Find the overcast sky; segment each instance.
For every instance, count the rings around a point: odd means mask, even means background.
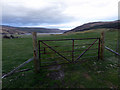
[[[33,26],[38,27],[57,28],[65,30],[70,29],[71,29],[77,26],[81,25],[85,23],[97,21],[110,21],[117,20],[118,18],[118,1],[120,0],[2,0],[2,24],[6,25],[17,26]]]

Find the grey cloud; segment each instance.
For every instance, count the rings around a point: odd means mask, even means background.
[[[46,23],[47,24],[56,24],[68,22],[73,20],[75,18],[67,15],[66,15],[63,13],[62,12],[64,8],[61,8],[56,5],[52,6],[49,7],[48,5],[46,8],[40,9],[34,9],[23,7],[18,7],[10,6],[6,8],[4,5],[2,12],[3,10],[2,15],[2,20],[3,24],[24,25],[37,25]]]

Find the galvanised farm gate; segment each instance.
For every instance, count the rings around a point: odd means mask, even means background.
[[[39,54],[40,65],[41,67],[44,66],[58,65],[60,64],[75,63],[80,61],[82,59],[89,58],[93,58],[93,57],[97,59],[99,59],[100,55],[100,38],[80,38],[78,39],[65,39],[49,40],[39,40],[38,42],[39,50],[38,48]]]

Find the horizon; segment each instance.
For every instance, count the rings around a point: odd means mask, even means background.
[[[62,1],[56,0],[51,0],[53,1],[47,0],[29,0],[29,2],[28,2],[25,0],[17,1],[19,0],[2,0],[2,24],[5,25],[17,27],[35,27],[50,28],[64,30],[70,30],[78,26],[85,24],[85,23],[103,21],[113,21],[118,20],[118,1],[120,0],[110,0],[112,1],[106,0],[100,0],[102,1],[94,0],[91,1],[87,0],[83,0],[85,1],[79,0],[71,0],[67,1],[61,0]]]
[[[30,28],[42,28],[53,29],[66,30],[66,31],[69,30],[73,29],[77,27],[79,27],[77,26],[72,28],[66,29],[68,28],[63,29],[55,28],[51,28],[38,26],[17,26],[7,25],[3,24],[5,25],[0,25],[0,26],[4,26],[17,27]],[[97,22],[112,22],[110,21],[94,21]],[[83,25],[89,23],[95,23],[93,22],[89,22],[82,24]],[[111,20],[114,21],[118,21],[116,20]],[[80,26],[82,25],[78,25]],[[118,18],[118,20],[119,20],[119,19]]]

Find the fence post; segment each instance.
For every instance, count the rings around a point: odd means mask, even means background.
[[[100,55],[100,59],[103,60],[104,58],[104,41],[105,43],[104,38],[104,30],[101,34],[101,39],[100,37],[101,42],[100,45],[100,52],[101,50]]]
[[[37,42],[37,36],[36,32],[32,32],[33,45],[33,49],[34,61],[34,65],[35,71],[37,74],[40,70],[40,63],[38,55],[38,51]]]

